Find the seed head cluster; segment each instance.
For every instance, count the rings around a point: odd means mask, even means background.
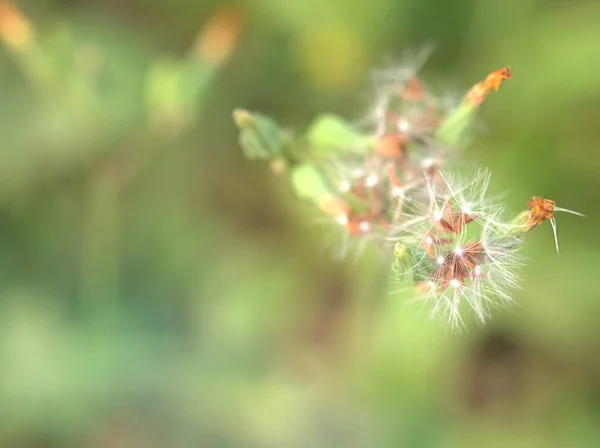
[[[440,169],[451,148],[436,141],[434,134],[447,113],[447,105],[431,95],[414,73],[406,73],[406,78],[395,78],[380,87],[379,96],[375,110],[370,145],[364,153],[335,158],[330,164],[328,175],[333,178],[337,194],[336,221],[345,228],[349,235],[376,234],[386,237],[406,206],[425,194],[425,176],[435,176]]]
[[[395,244],[395,271],[399,283],[412,285],[415,300],[430,304],[431,316],[442,316],[453,327],[464,326],[462,312],[469,308],[482,324],[490,317],[490,309],[512,303],[511,291],[520,285],[519,269],[523,263],[519,250],[528,231],[548,220],[554,225],[554,201],[535,197],[528,204],[529,210],[513,221],[503,221],[504,207],[488,195],[490,172],[482,169],[467,177],[456,175],[449,169],[459,152],[456,142],[449,142],[440,137],[440,130],[446,118],[461,105],[439,99],[426,88],[415,71],[404,70],[380,79],[372,129],[373,145],[362,157],[339,158],[333,162],[338,188],[336,222],[345,228],[348,238],[379,237]],[[463,101],[463,110],[475,109],[483,103],[488,93],[498,90],[503,81],[511,78],[510,68],[504,68],[494,72],[470,89]]]
[[[314,163],[318,172],[316,184],[325,186],[316,190],[314,200],[334,225],[344,230],[344,252],[355,243],[359,250],[374,241],[390,250],[397,282],[413,291],[414,300],[430,305],[431,316],[443,316],[453,328],[465,325],[462,312],[470,309],[481,323],[488,319],[492,308],[511,303],[511,290],[520,286],[519,269],[523,263],[519,251],[526,235],[546,221],[552,224],[557,246],[555,212],[580,213],[558,207],[553,200],[535,197],[527,204],[528,209],[510,221],[504,221],[504,206],[488,194],[491,174],[482,168],[470,176],[456,175],[457,157],[477,110],[491,92],[497,91],[503,82],[512,76],[510,68],[497,69],[472,87],[460,101],[448,101],[432,93],[418,76],[417,66],[400,70],[380,72],[377,76],[375,105],[366,122],[354,128],[362,148],[340,152]],[[269,157],[272,152],[257,145],[259,139],[248,133],[245,140],[248,154]],[[250,114],[237,112],[236,120],[241,128],[250,129]]]
[[[490,172],[481,171],[470,179],[448,178],[440,171],[433,177],[427,177],[425,182],[429,197],[423,205],[403,214],[392,231],[389,239],[396,242],[397,270],[403,281],[413,281],[416,285],[417,299],[431,304],[431,315],[444,315],[453,327],[464,324],[460,313],[466,307],[472,309],[479,320],[485,323],[491,308],[511,302],[510,289],[519,286],[518,268],[521,263],[518,249],[523,239],[521,234],[508,231],[511,227],[502,221],[503,207],[486,196]],[[400,270],[401,263],[405,263],[410,269]]]

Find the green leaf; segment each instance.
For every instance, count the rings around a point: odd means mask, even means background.
[[[269,159],[278,156],[284,155],[285,150],[291,140],[288,134],[280,128],[276,122],[270,118],[257,113],[252,113],[242,109],[236,109],[233,114],[234,120],[240,130],[239,142],[245,155],[250,159]]]
[[[364,152],[368,147],[371,139],[355,131],[353,127],[339,117],[329,114],[323,114],[315,119],[307,131],[307,136],[308,142],[311,148],[311,153],[320,156],[328,156],[333,155],[338,152],[355,152],[359,151]]]
[[[436,135],[438,140],[443,143],[454,146],[464,146],[468,140],[469,131],[476,116],[477,108],[469,105],[464,101],[460,106],[447,117],[442,123]]]
[[[178,122],[185,125],[189,123],[199,112],[204,99],[203,94],[209,89],[215,70],[199,61],[175,60],[164,58],[154,64],[148,74],[146,82],[146,95],[151,114],[160,120]]]
[[[325,179],[320,171],[312,165],[306,164],[302,164],[293,169],[292,174],[292,184],[297,195],[302,198],[311,200],[318,204],[323,197],[331,195],[331,191]]]

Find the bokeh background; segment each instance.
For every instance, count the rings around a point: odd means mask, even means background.
[[[600,447],[600,201],[600,2],[577,0],[229,0],[25,0],[15,3],[0,1],[0,375],[0,447]],[[533,194],[553,198],[560,205],[589,215],[584,219],[564,214],[557,216],[562,252],[557,257],[549,224],[532,234],[523,250],[530,261],[513,310],[496,312],[490,325],[456,333],[428,319],[427,313],[386,292],[386,271],[370,251],[357,261],[336,261],[327,251],[331,236],[314,224],[312,207],[294,199],[285,180],[272,176],[267,165],[243,159],[230,113],[236,106],[261,111],[294,128],[303,129],[317,112],[335,112],[353,121],[368,112],[373,91],[371,69],[400,65],[430,42],[436,47],[422,74],[433,90],[460,93],[495,69],[510,64],[515,77],[488,99],[482,112],[483,132],[463,155],[465,164],[489,166],[493,173],[492,191],[505,194],[508,210],[519,212]]]

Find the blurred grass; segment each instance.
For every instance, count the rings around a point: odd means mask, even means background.
[[[6,44],[0,55],[0,132],[0,446],[12,447],[152,447],[435,446],[596,447],[600,442],[599,278],[597,197],[600,102],[597,77],[600,4],[583,1],[378,1],[250,0],[236,2],[47,0],[17,4],[31,23],[39,50],[28,64]],[[385,294],[386,280],[373,253],[357,263],[340,263],[325,255],[329,236],[312,224],[312,208],[293,199],[286,185],[270,175],[267,167],[243,159],[230,115],[235,106],[264,111],[291,126],[304,126],[318,112],[336,112],[350,119],[360,118],[370,108],[370,69],[393,64],[430,41],[437,47],[424,72],[431,85],[459,93],[492,69],[511,64],[515,76],[483,110],[484,132],[467,152],[467,162],[492,168],[494,192],[505,192],[509,209],[516,213],[533,194],[554,198],[560,206],[587,213],[588,219],[558,216],[562,253],[556,257],[549,227],[531,236],[525,251],[531,262],[514,310],[498,314],[490,326],[455,335],[428,321],[426,314]],[[42,79],[27,71],[32,65],[44,67]]]

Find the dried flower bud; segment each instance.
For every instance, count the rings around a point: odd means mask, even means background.
[[[555,202],[551,200],[538,197],[534,197],[526,204],[530,209],[527,216],[527,225],[530,230],[538,226],[546,220],[553,219],[554,216]]]
[[[500,86],[504,80],[510,79],[513,76],[509,67],[506,67],[495,71],[488,75],[485,80],[473,86],[467,94],[467,102],[471,107],[476,107],[483,103],[490,91],[498,91]]]
[[[555,201],[534,196],[531,201],[527,203],[529,210],[524,216],[526,220],[525,224],[528,232],[542,224],[546,220],[550,222],[553,229],[554,236],[557,253],[559,253],[559,247],[556,221],[554,215],[554,211],[561,211],[583,217],[586,216],[576,211],[557,207]]]
[[[34,32],[31,23],[26,19],[18,8],[11,1],[3,0],[0,3],[0,36],[7,45],[17,50],[27,46],[32,41]]]

